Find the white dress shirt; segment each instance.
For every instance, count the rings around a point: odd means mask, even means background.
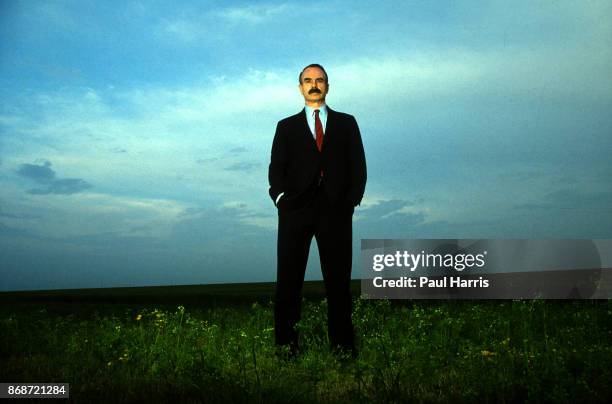
[[[313,108],[305,105],[305,110],[306,116],[310,130],[312,134],[316,140],[315,119],[315,110],[319,108],[319,117],[321,121],[324,135],[325,133],[326,125],[328,112],[325,104],[318,108]]]

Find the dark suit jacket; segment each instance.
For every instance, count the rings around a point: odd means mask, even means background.
[[[315,139],[309,128],[304,109],[297,114],[284,119],[278,122],[273,142],[269,170],[269,193],[274,202],[281,192],[285,192],[279,203],[279,209],[299,209],[309,202],[318,185],[321,171],[323,171],[323,179],[322,183],[331,204],[335,206],[344,204],[352,208],[361,203],[367,178],[365,156],[359,129],[355,118],[348,114],[334,111],[327,107],[328,114],[322,148],[322,153],[318,151]]]

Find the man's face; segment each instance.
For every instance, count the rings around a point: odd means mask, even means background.
[[[301,82],[299,88],[304,98],[307,103],[321,103],[325,101],[325,97],[328,91],[328,83],[324,72],[319,67],[310,67],[303,71]]]

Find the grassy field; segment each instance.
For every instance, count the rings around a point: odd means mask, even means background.
[[[308,284],[301,323],[303,354],[293,361],[278,360],[273,346],[273,316],[270,284],[203,287],[177,287],[113,290],[13,293],[0,293],[0,382],[70,382],[72,398],[83,401],[270,402],[405,402],[490,401],[609,402],[612,398],[612,307],[611,301],[372,301],[356,299],[353,313],[361,355],[356,361],[338,359],[328,352],[326,330],[326,301],[321,298],[321,284]]]

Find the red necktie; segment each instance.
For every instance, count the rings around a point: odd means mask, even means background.
[[[315,112],[315,123],[316,141],[317,147],[320,152],[322,148],[323,136],[323,129],[322,124],[319,117],[319,110],[317,109],[313,112]]]
[[[322,147],[323,137],[323,129],[322,124],[319,117],[319,112],[321,112],[317,109],[313,112],[315,112],[315,124],[316,140],[316,144],[319,151],[321,151]],[[320,184],[321,178],[323,175],[323,170],[321,169],[319,182]]]

